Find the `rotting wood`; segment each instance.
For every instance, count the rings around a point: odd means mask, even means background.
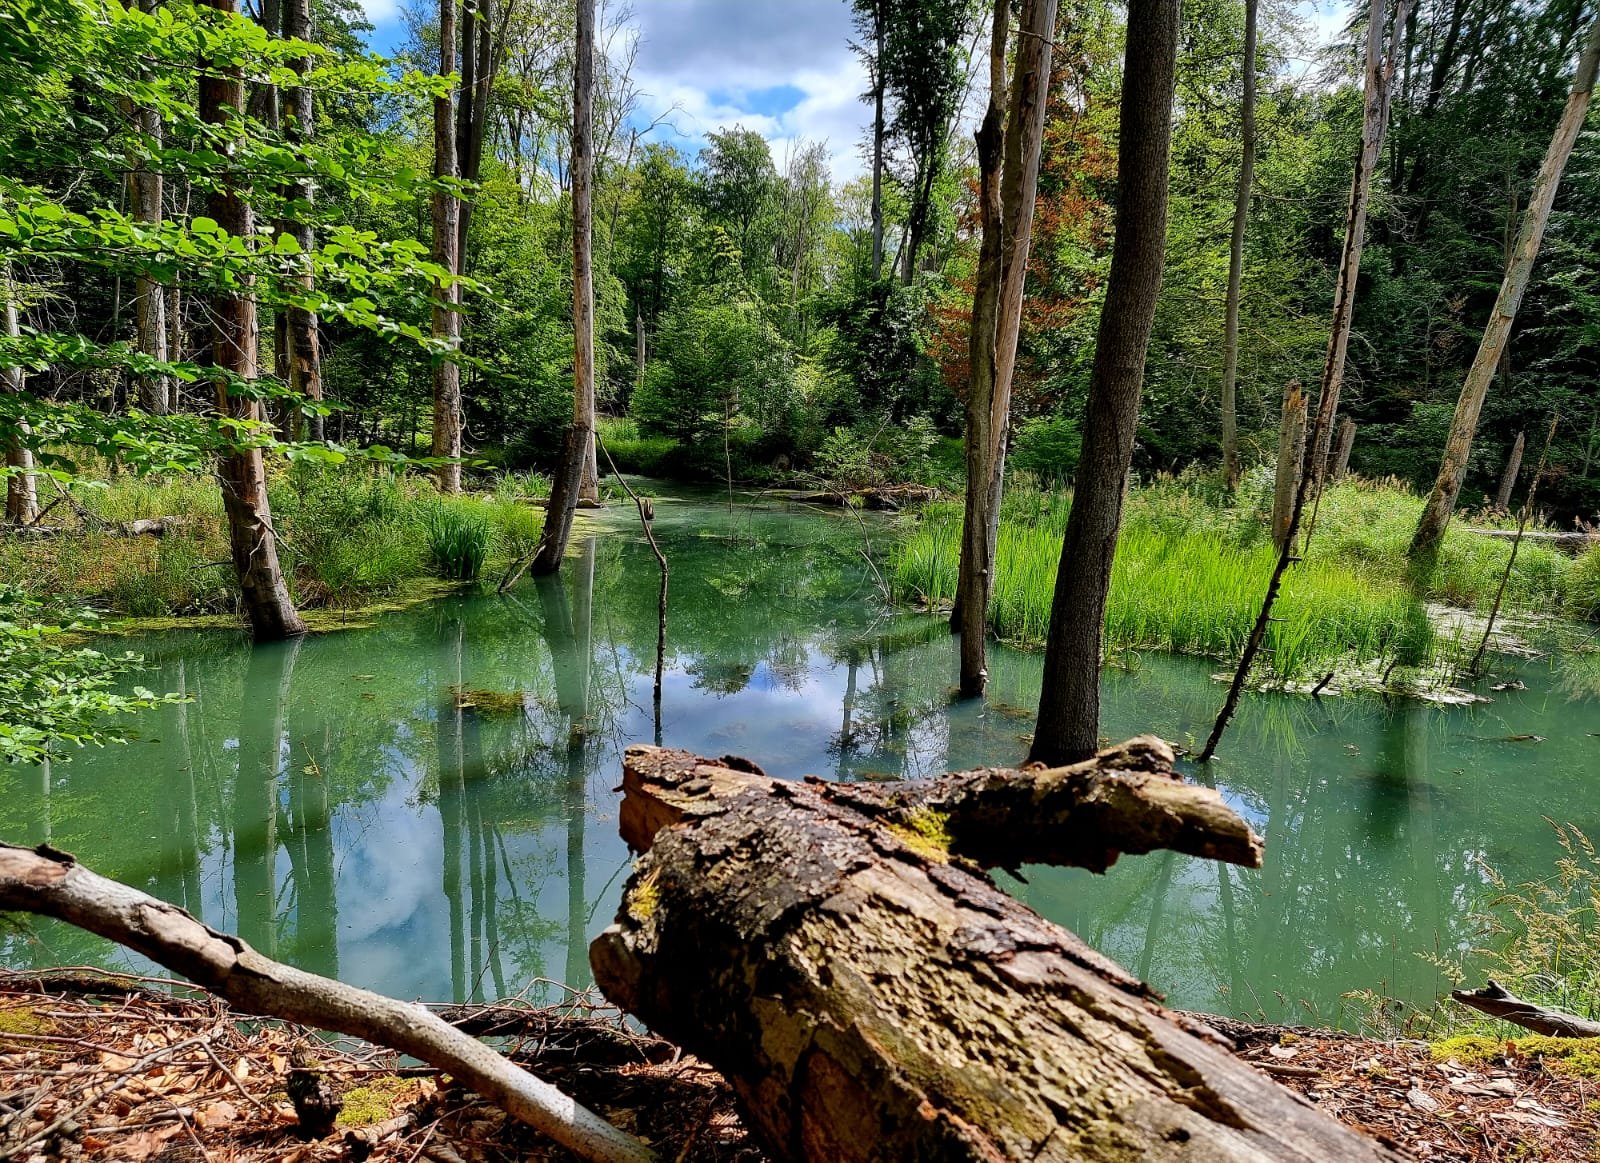
[[[1455,990],[1450,995],[1456,1002],[1494,1017],[1546,1035],[1576,1038],[1600,1038],[1600,1022],[1539,1005],[1520,999],[1495,980],[1489,979],[1485,987],[1475,991]]]
[[[1113,962],[998,889],[978,867],[1040,861],[1103,869],[1121,853],[1164,847],[1255,865],[1262,843],[1213,790],[1179,781],[1168,745],[1146,736],[1064,769],[984,769],[921,782],[868,785],[778,781],[739,761],[705,761],[683,752],[636,746],[626,753],[620,827],[632,847],[643,850],[615,923],[590,946],[596,980],[611,1000],[720,1069],[738,1093],[745,1118],[773,1160],[1017,1159],[1372,1160],[1397,1158],[1233,1058],[1204,1027],[1165,1010],[1154,993]]]
[[[265,957],[238,938],[210,928],[184,910],[93,872],[65,853],[47,846],[31,849],[0,843],[0,910],[24,911],[60,919],[140,952],[249,1013],[284,1018],[385,1045],[443,1069],[520,1120],[588,1160],[634,1162],[654,1158],[644,1145],[420,1005],[399,1001],[294,968]]]

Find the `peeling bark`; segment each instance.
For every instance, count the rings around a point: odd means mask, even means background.
[[[635,746],[626,755],[621,829],[632,846],[649,849],[636,868],[617,920],[591,947],[591,964],[606,996],[721,1070],[737,1091],[748,1124],[773,1160],[1395,1159],[1237,1060],[1204,1029],[1164,1009],[1153,992],[1125,970],[999,890],[978,867],[1039,859],[1103,870],[1121,852],[1168,848],[1254,865],[1262,843],[1213,791],[1177,780],[1166,744],[1144,737],[1062,770],[985,769],[926,782],[868,785],[773,781],[742,760],[704,761],[681,752]]]

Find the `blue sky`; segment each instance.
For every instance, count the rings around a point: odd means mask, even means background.
[[[779,166],[796,142],[824,141],[829,148],[835,180],[849,180],[864,171],[860,149],[870,110],[859,98],[866,87],[865,74],[849,48],[851,26],[848,0],[633,0],[633,20],[639,40],[635,79],[642,91],[640,114],[645,124],[666,116],[655,136],[693,154],[711,131],[740,124],[767,137]],[[1307,21],[1317,42],[1325,41],[1347,19],[1348,5],[1338,0],[1299,0],[1295,9]],[[399,0],[362,0],[377,30],[372,40],[379,52],[391,48],[404,33]]]

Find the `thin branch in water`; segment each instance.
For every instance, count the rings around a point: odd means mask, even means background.
[[[668,608],[669,564],[653,533],[653,506],[635,492],[622,476],[597,431],[595,437],[597,447],[605,456],[609,467],[620,486],[635,503],[646,538],[658,561],[661,576],[658,600],[658,628],[653,693],[654,721],[656,744],[660,746],[662,731],[662,691]],[[731,501],[731,480],[730,476],[730,505]]]

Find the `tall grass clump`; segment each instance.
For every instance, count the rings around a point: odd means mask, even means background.
[[[489,554],[493,531],[489,514],[480,501],[441,498],[428,512],[425,528],[429,558],[437,575],[448,580],[475,580],[480,574]]]
[[[1177,482],[1161,481],[1133,494],[1128,503],[1108,600],[1106,635],[1107,651],[1157,650],[1233,659],[1239,654],[1255,620],[1276,554],[1253,520],[1217,505],[1217,499]],[[1266,640],[1266,663],[1278,681],[1300,680],[1337,667],[1389,662],[1420,666],[1431,659],[1435,644],[1425,605],[1405,587],[1398,572],[1357,568],[1332,555],[1318,555],[1289,574]],[[1070,494],[1035,490],[1023,482],[1004,503],[989,624],[998,637],[1026,646],[1040,646],[1047,636]],[[938,608],[953,600],[958,572],[961,506],[946,502],[926,508],[920,527],[897,548],[891,566],[896,593],[904,600]]]
[[[1569,610],[1574,616],[1600,621],[1600,548],[1590,548],[1571,565],[1567,575],[1567,602]]]
[[[673,460],[681,455],[681,445],[671,436],[642,434],[635,420],[624,417],[601,417],[597,422],[598,436],[619,471],[651,476],[670,474]],[[606,466],[604,456],[600,456],[602,475]]]

